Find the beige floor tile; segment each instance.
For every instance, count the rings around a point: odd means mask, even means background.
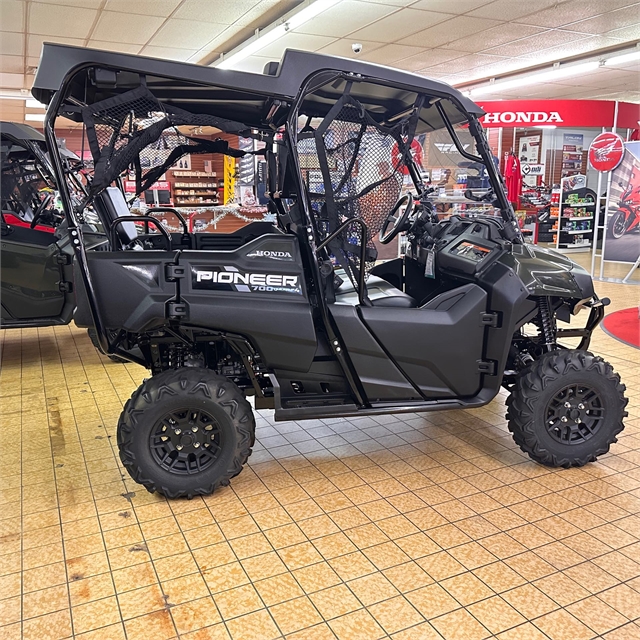
[[[466,640],[482,640],[490,636],[490,632],[467,611],[463,609],[460,609],[431,620],[431,623],[445,640],[457,640],[463,638]]]
[[[210,497],[173,502],[144,491],[122,473],[112,437],[122,405],[145,374],[138,366],[113,364],[95,352],[83,331],[72,327],[0,333],[4,364],[0,377],[1,427],[7,416],[24,416],[21,454],[5,460],[0,502],[0,640],[69,639],[73,620],[75,637],[91,640],[197,640],[324,639],[469,640],[497,637],[501,640],[579,640],[596,636],[616,640],[640,638],[640,383],[636,383],[640,354],[596,330],[592,349],[615,363],[628,387],[630,417],[618,443],[596,463],[577,469],[549,470],[526,459],[511,440],[504,418],[504,393],[486,407],[471,411],[275,424],[269,414],[259,419],[257,440],[275,453],[274,436],[296,443],[341,434],[349,441],[394,433],[393,444],[369,453],[352,454],[352,446],[250,464],[229,486]],[[597,289],[614,300],[613,309],[638,290],[600,282]],[[19,389],[7,394],[3,372],[22,375],[22,388],[31,405],[25,410]],[[59,435],[38,428],[56,410],[66,440],[63,452]],[[407,439],[407,445],[397,446],[396,432]],[[8,443],[0,428],[0,447]]]
[[[546,634],[552,640],[587,640],[595,636],[594,632],[583,624],[566,610],[558,610],[541,617],[534,621],[534,624]]]

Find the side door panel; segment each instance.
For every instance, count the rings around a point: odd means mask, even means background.
[[[56,259],[60,252],[53,234],[32,229],[16,227],[10,227],[7,234],[2,236],[0,253],[1,275],[1,295],[4,319],[25,320],[56,317],[60,315],[64,306],[65,298],[59,287],[63,277],[62,267]]]
[[[421,308],[359,307],[362,319],[404,373],[420,390],[428,398],[439,398],[473,396],[481,389],[481,375],[478,364],[483,355],[485,327],[480,320],[487,307],[487,293],[476,284],[468,284],[438,296]]]

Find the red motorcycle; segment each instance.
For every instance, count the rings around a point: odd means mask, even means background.
[[[629,185],[620,198],[619,207],[617,211],[612,214],[608,227],[608,236],[616,240],[631,231],[640,229],[640,184],[630,181]]]

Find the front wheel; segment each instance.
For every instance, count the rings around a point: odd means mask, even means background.
[[[177,370],[167,370],[145,381],[134,393],[123,409],[118,425],[117,438],[121,461],[133,479],[151,492],[157,492],[169,498],[188,497],[211,494],[217,487],[228,485],[231,478],[240,473],[251,452],[255,436],[255,423],[251,406],[237,386],[223,377],[201,368],[182,368]]]
[[[620,209],[614,213],[609,224],[608,231],[608,236],[614,239],[618,239],[623,236],[626,230],[626,212],[622,209]]]
[[[624,394],[625,388],[609,363],[589,352],[578,350],[561,350],[545,354],[523,370],[516,380],[507,401],[508,426],[516,443],[535,461],[551,467],[568,467],[581,466],[608,452],[611,444],[617,441],[616,435],[624,429],[623,418],[628,415],[625,409],[628,401]]]

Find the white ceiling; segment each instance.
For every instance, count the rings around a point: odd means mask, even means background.
[[[359,42],[364,46],[359,58],[459,84],[472,82],[581,54],[592,54],[606,48],[629,46],[640,39],[640,0],[340,0],[337,4],[240,63],[238,68],[261,72],[266,62],[279,58],[286,47],[352,57],[351,43]],[[30,89],[43,41],[51,41],[208,64],[252,35],[254,28],[265,27],[298,4],[301,0],[0,0],[0,89]],[[640,102],[640,66],[635,64],[617,69],[601,69],[590,75],[504,92],[494,98],[536,97],[605,98]],[[23,119],[25,108],[23,102],[1,100],[2,118]]]

